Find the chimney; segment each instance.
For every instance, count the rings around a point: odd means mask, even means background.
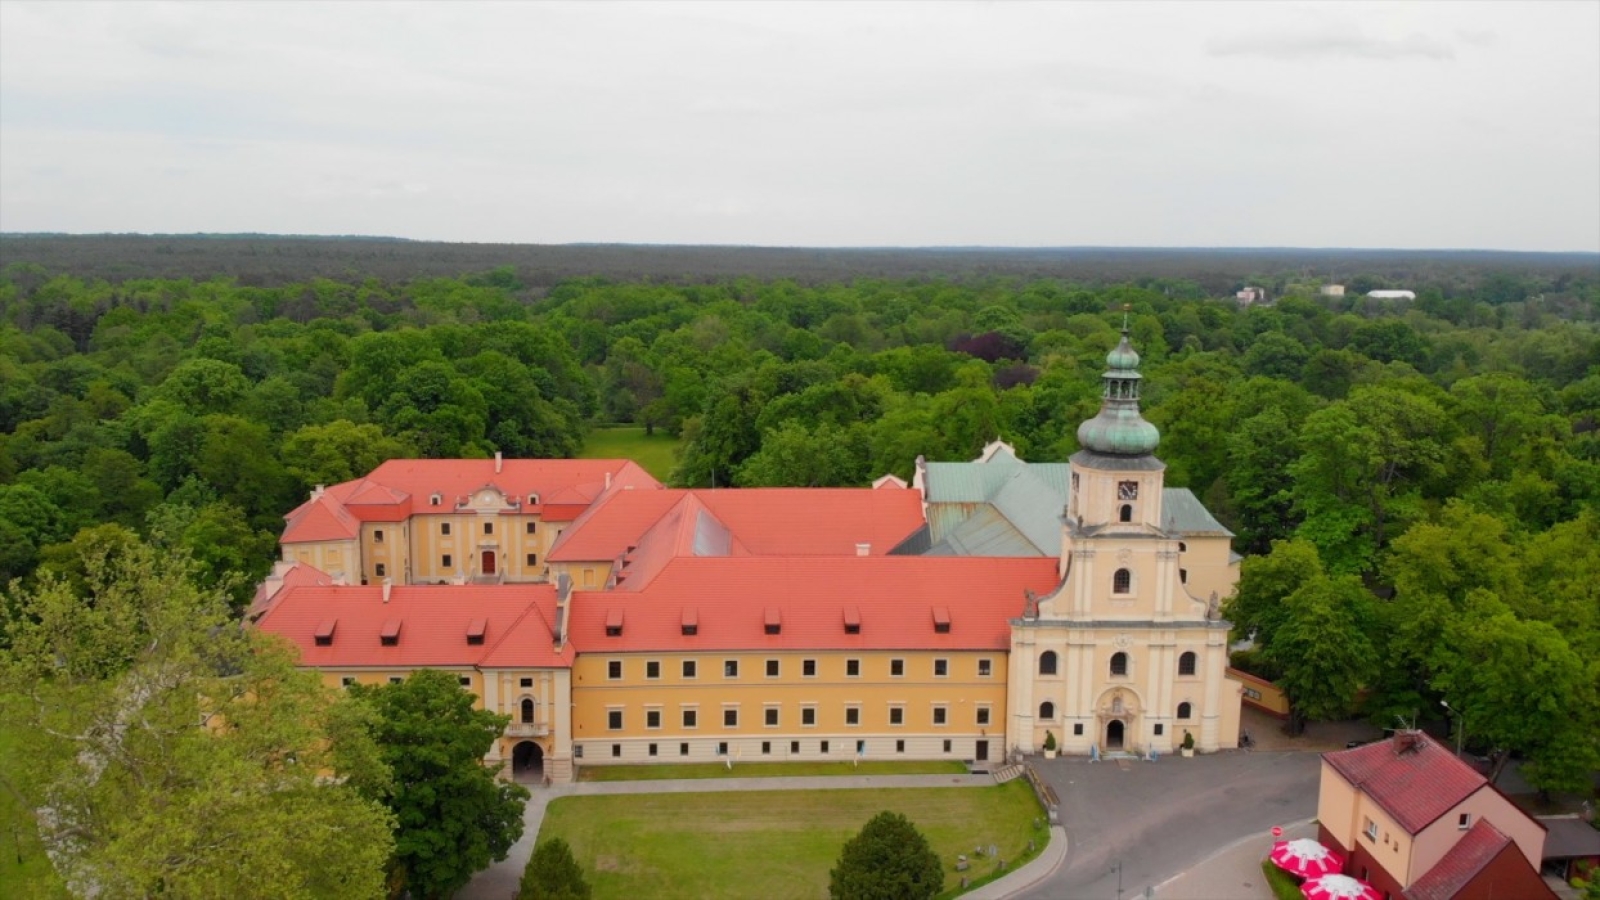
[[[313,500],[319,499],[325,493],[325,484],[316,484],[311,492],[310,499]]]
[[[870,556],[871,550],[871,543],[858,543],[855,545],[856,549],[856,555],[859,557],[865,557]]]
[[[1415,730],[1398,730],[1394,736],[1393,741],[1394,749],[1397,756],[1410,752],[1418,750],[1422,742],[1421,733]]]
[[[382,601],[386,604],[390,601],[391,597],[393,583],[391,578],[385,577],[382,583]]]
[[[500,474],[502,470],[503,460],[502,452],[497,450],[494,456],[494,460],[495,464],[494,469],[495,474]]]
[[[605,489],[609,490],[611,486],[612,480],[612,473],[608,471],[605,474],[604,482],[605,484]]]

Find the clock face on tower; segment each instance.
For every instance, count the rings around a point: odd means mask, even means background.
[[[1138,493],[1138,482],[1124,481],[1118,483],[1118,499],[1126,501],[1136,500]]]

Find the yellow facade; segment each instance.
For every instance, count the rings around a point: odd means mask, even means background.
[[[887,759],[999,760],[1005,752],[1006,653],[999,651],[821,651],[743,652],[591,653],[580,655],[573,668],[573,740],[585,765],[673,762]]]

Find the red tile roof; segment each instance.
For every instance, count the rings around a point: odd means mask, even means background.
[[[385,462],[363,478],[329,487],[321,494],[285,516],[288,523],[281,541],[289,543],[355,538],[361,522],[399,522],[413,515],[453,511],[456,501],[488,485],[515,499],[538,495],[539,505],[523,505],[522,513],[537,512],[544,521],[571,522],[610,488],[658,489],[661,484],[630,460],[504,460],[498,463],[492,459],[398,459]],[[443,496],[443,504],[435,507],[430,500],[435,493]]]
[[[1451,900],[1503,851],[1512,843],[1511,839],[1492,825],[1488,820],[1480,817],[1446,854],[1427,872],[1413,883],[1403,894],[1409,900]]]
[[[1370,797],[1413,836],[1488,783],[1486,778],[1432,738],[1420,732],[1402,732],[1393,738],[1350,749],[1325,753],[1323,757],[1346,781]],[[1403,739],[1415,735],[1415,748],[1400,750]]]
[[[1047,558],[871,557],[687,557],[672,558],[643,589],[574,592],[570,617],[570,636],[583,652],[772,649],[899,649],[1006,650],[1009,646],[1009,620],[1022,614],[1025,589],[1045,594],[1057,585],[1055,561]],[[620,637],[606,637],[605,624],[612,611],[626,611],[626,625]],[[933,607],[948,609],[951,625],[948,633],[935,632]],[[769,610],[777,610],[782,621],[780,634],[765,633]],[[846,634],[844,624],[853,608],[860,622],[860,634]],[[698,625],[698,635],[684,636],[682,628],[691,615]]]
[[[690,515],[684,505],[707,511],[743,551],[753,555],[828,556],[856,554],[858,544],[870,544],[869,554],[882,555],[923,523],[920,494],[916,491],[880,489],[761,488],[713,490],[614,491],[566,530],[548,555],[551,562],[612,561],[632,547],[643,547],[646,537],[675,509],[682,518]]]
[[[560,655],[553,651],[556,592],[551,585],[496,585],[392,586],[389,603],[383,601],[383,586],[352,586],[304,585],[287,588],[256,624],[262,631],[284,636],[299,648],[302,665],[321,668],[408,668],[434,666],[521,667],[570,667],[574,655],[570,642]],[[481,625],[484,643],[468,644],[467,635]],[[379,638],[392,630],[399,637],[395,645],[386,647]],[[331,633],[331,644],[318,646],[315,634],[325,630]]]

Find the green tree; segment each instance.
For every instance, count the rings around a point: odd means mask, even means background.
[[[521,880],[517,900],[587,900],[591,895],[590,887],[584,878],[583,872],[566,841],[558,837],[539,844],[530,858]]]
[[[424,668],[398,684],[352,687],[351,695],[369,704],[378,715],[374,733],[381,756],[394,773],[393,786],[383,797],[398,822],[390,882],[424,900],[448,897],[468,881],[473,873],[504,857],[523,831],[522,809],[529,793],[519,785],[497,779],[495,769],[482,760],[510,719],[475,707],[472,694],[460,688],[455,674]]]
[[[830,872],[829,895],[834,900],[929,900],[942,890],[944,876],[940,860],[911,821],[901,814],[885,810],[869,821],[858,834],[845,844],[836,866]]]
[[[1308,719],[1329,720],[1347,717],[1353,710],[1358,691],[1372,681],[1377,673],[1378,657],[1364,628],[1371,624],[1370,595],[1357,577],[1348,575],[1314,579],[1290,595],[1284,603],[1286,615],[1266,653],[1284,672],[1278,683],[1284,690],[1290,705],[1289,732],[1299,734]]]
[[[1235,593],[1223,603],[1223,616],[1233,623],[1236,638],[1253,637],[1258,644],[1270,647],[1278,630],[1289,616],[1285,600],[1297,591],[1325,575],[1315,546],[1304,540],[1274,541],[1269,555],[1245,558],[1241,564],[1241,577]]]
[[[305,487],[321,484],[330,485],[362,477],[388,459],[408,457],[412,451],[402,442],[386,435],[379,426],[372,424],[356,424],[344,418],[324,424],[305,426],[285,436],[281,453],[285,469]]]
[[[0,625],[8,651],[0,656],[0,688],[16,700],[0,708],[22,745],[9,773],[35,808],[44,808],[40,834],[60,874],[75,893],[108,896],[341,898],[383,896],[384,865],[392,846],[390,814],[358,789],[387,779],[362,719],[365,712],[297,666],[288,646],[230,622],[224,597],[196,586],[185,558],[132,542],[87,542],[72,583],[47,573],[36,587],[9,595]]]

